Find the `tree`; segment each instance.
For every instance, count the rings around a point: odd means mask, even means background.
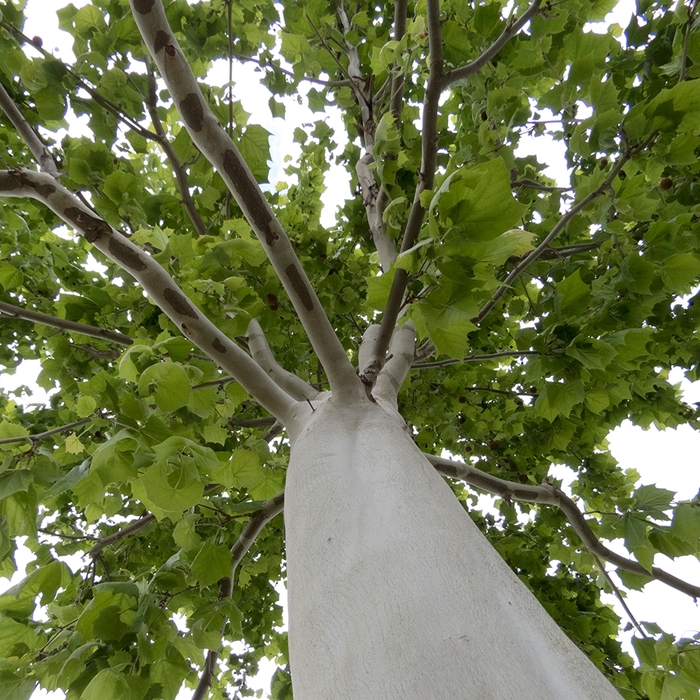
[[[672,366],[698,380],[697,289],[700,271],[696,149],[700,146],[700,81],[697,3],[641,0],[628,26],[597,33],[614,0],[351,3],[175,0],[100,0],[59,11],[61,27],[73,35],[76,61],[68,66],[23,32],[22,1],[6,0],[0,7],[0,134],[7,153],[0,179],[1,362],[11,371],[27,358],[41,359],[40,385],[53,392],[48,406],[21,406],[8,394],[0,402],[0,574],[10,575],[18,536],[36,555],[25,579],[0,597],[0,687],[5,698],[29,698],[37,683],[73,698],[174,698],[184,681],[198,698],[252,695],[245,682],[264,655],[277,661],[271,697],[296,698],[692,698],[700,686],[700,644],[633,619],[638,667],[615,640],[621,621],[599,597],[658,579],[696,598],[700,589],[654,566],[655,554],[698,556],[700,527],[699,499],[687,502],[620,469],[606,449],[607,432],[628,417],[640,426],[698,425],[698,412],[667,379]],[[296,98],[314,110],[314,122],[294,131],[299,154],[270,188],[270,136],[231,96],[236,66],[256,64],[276,117]],[[538,159],[517,155],[526,134],[559,141],[565,146],[570,188],[548,180]],[[332,161],[345,167],[355,191],[329,227],[320,225],[325,176]],[[500,495],[498,519],[473,508],[478,489]],[[571,498],[547,475],[554,462],[575,472]],[[286,579],[289,591],[289,646],[273,584]],[[67,134],[67,119],[87,117],[87,137]],[[229,66],[223,88],[209,78],[216,60]],[[631,556],[614,553],[601,540],[622,539]],[[342,126],[327,122],[330,109],[342,115]]]

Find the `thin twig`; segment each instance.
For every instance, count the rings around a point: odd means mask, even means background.
[[[147,60],[146,64],[148,75],[148,91],[146,101],[146,105],[153,127],[158,138],[158,142],[168,159],[176,180],[182,203],[198,235],[203,236],[207,234],[208,230],[197,209],[192,198],[186,172],[164,130],[158,114],[157,103],[156,79],[151,60]]]
[[[687,11],[688,15],[688,19],[685,30],[684,37],[681,59],[681,65],[679,73],[679,83],[685,80],[687,73],[687,63],[690,37],[695,19],[695,13],[699,0],[694,0]]]
[[[447,87],[454,82],[468,77],[475,74],[485,65],[496,56],[499,51],[505,46],[507,42],[519,32],[540,10],[541,0],[534,0],[532,4],[526,12],[516,21],[509,20],[500,36],[475,60],[464,66],[452,70],[444,75],[443,83],[443,87]]]
[[[391,91],[389,109],[394,116],[397,129],[400,129],[403,99],[403,91],[405,78],[396,56],[395,55],[391,79]],[[400,42],[405,34],[407,17],[407,0],[395,0],[394,7],[394,41]]]
[[[485,361],[508,357],[516,357],[532,355],[540,355],[540,351],[528,350],[521,351],[505,351],[487,354],[477,354],[469,355],[461,359],[448,359],[440,361],[430,362],[416,362],[412,365],[412,369],[424,369],[437,368],[467,362]]]
[[[10,444],[23,441],[28,441],[34,444],[37,442],[53,435],[80,427],[89,423],[93,420],[93,417],[88,417],[71,423],[38,433],[30,435],[4,438],[0,439],[0,445]]]
[[[0,320],[4,317],[20,319],[55,328],[68,332],[73,332],[126,346],[133,344],[133,339],[117,331],[112,331],[89,325],[64,319],[33,311],[4,302],[0,302]]]
[[[631,611],[623,597],[622,593],[605,568],[603,564],[597,555],[593,554],[592,555],[599,569],[608,582],[614,594],[631,622],[638,631],[642,637],[646,638],[647,635]]]
[[[519,178],[521,179],[512,180],[510,185],[514,188],[527,187],[525,188],[535,189],[539,191],[550,192],[558,192],[571,191],[572,188],[555,186],[547,186],[529,178]]]

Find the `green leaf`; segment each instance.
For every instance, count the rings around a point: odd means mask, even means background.
[[[218,581],[231,575],[232,559],[231,551],[226,547],[222,545],[216,544],[211,541],[207,541],[200,549],[192,563],[192,573],[202,586],[210,585]]]
[[[68,585],[71,577],[70,572],[66,565],[58,561],[53,561],[46,565],[36,569],[19,582],[0,595],[0,612],[10,615],[16,619],[29,617],[34,611],[36,598],[40,595],[40,605],[46,605],[52,601],[59,587]]]
[[[114,669],[110,668],[100,670],[92,679],[83,692],[80,697],[81,700],[105,700],[105,698],[130,698],[131,694],[129,686],[123,675]]]
[[[536,415],[540,416],[551,422],[555,420],[558,416],[568,417],[574,407],[584,401],[585,397],[585,391],[581,382],[577,381],[569,383],[545,383],[535,403],[535,411]]]
[[[437,192],[431,208],[437,206],[440,213],[440,219],[454,227],[445,240],[446,254],[462,254],[461,244],[490,240],[512,228],[519,222],[526,208],[517,202],[512,195],[509,172],[503,160],[498,158],[472,168],[460,168],[447,178]]]
[[[192,466],[185,464],[171,468],[159,462],[151,466],[139,477],[139,481],[145,493],[138,496],[147,507],[154,506],[165,513],[180,513],[195,505],[201,499],[203,492],[203,485],[196,470]]]
[[[556,308],[561,313],[575,315],[580,313],[587,307],[591,292],[590,286],[581,279],[580,269],[577,270],[559,283],[556,290],[557,291]]]
[[[3,700],[29,700],[33,693],[36,686],[36,680],[29,679],[24,676],[17,676],[10,671],[2,670],[0,673],[0,697]]]
[[[86,417],[92,415],[96,409],[97,403],[95,399],[91,396],[85,396],[83,395],[78,397],[76,404],[76,412],[79,417]]]
[[[19,491],[26,491],[32,480],[32,474],[30,470],[24,469],[8,470],[0,475],[0,500],[1,500]]]
[[[665,261],[661,271],[662,277],[666,284],[666,288],[670,291],[678,292],[688,288],[700,273],[700,258],[690,253],[679,253],[672,256]]]
[[[187,373],[181,365],[171,362],[165,362],[148,367],[141,375],[138,383],[139,393],[143,396],[151,394],[151,383],[155,383],[155,390],[152,394],[159,409],[165,412],[172,412],[188,404],[191,386]]]
[[[365,278],[367,285],[367,296],[366,303],[369,308],[380,310],[385,307],[393,281],[395,273],[395,268],[392,268],[389,272],[378,276],[369,277]]]
[[[694,547],[696,553],[700,552],[700,504],[694,502],[692,503],[682,503],[678,505],[674,511],[671,528],[671,534]]]
[[[238,144],[241,154],[253,173],[254,177],[260,181],[266,181],[268,177],[268,160],[270,160],[270,152],[269,141],[270,133],[263,127],[259,125],[253,124],[246,127],[243,135]]]
[[[419,313],[423,323],[429,335],[439,352],[455,358],[462,358],[466,352],[467,334],[476,327],[470,320],[478,313],[479,307],[468,291],[449,281],[444,281],[439,288],[426,296],[425,301],[417,304],[413,313]]]

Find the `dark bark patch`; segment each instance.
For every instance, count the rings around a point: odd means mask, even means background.
[[[533,495],[533,494],[528,491],[522,490],[517,490],[517,489],[513,491],[513,497],[517,500],[531,500]]]
[[[138,272],[145,270],[147,266],[140,256],[138,252],[123,242],[113,237],[109,242],[108,248],[110,252],[118,262],[122,264],[129,269]]]
[[[245,203],[254,227],[263,235],[268,246],[273,247],[279,236],[272,226],[272,218],[255,183],[251,181],[250,173],[246,169],[240,155],[231,149],[227,149],[224,154],[223,163],[224,170],[232,182],[240,197]]]
[[[197,320],[199,317],[195,309],[183,293],[176,289],[166,288],[163,293],[166,300],[170,305],[178,314],[189,317]]]
[[[155,0],[133,0],[133,4],[134,10],[143,15],[148,14],[152,9],[155,3]]]
[[[202,130],[204,121],[204,111],[201,99],[199,95],[195,93],[189,93],[180,103],[179,107],[182,115],[185,122],[193,131],[198,132]]]
[[[6,191],[10,191],[24,187],[26,183],[22,179],[17,173],[11,172],[4,172],[0,178],[0,188]]]
[[[156,35],[154,43],[154,53],[158,53],[162,48],[166,47],[170,44],[171,40],[171,36],[166,32],[162,30],[159,30]]]
[[[88,242],[93,243],[103,236],[110,236],[112,232],[109,224],[100,218],[94,217],[77,207],[69,207],[64,210],[65,217],[79,229],[84,233],[85,237]]]
[[[52,194],[56,192],[56,187],[51,184],[38,184],[34,186],[34,187],[38,194],[43,197],[47,197]]]
[[[227,350],[224,344],[217,338],[215,338],[212,343],[212,347],[218,352],[222,354],[226,354]]]
[[[294,264],[291,264],[285,268],[285,272],[294,290],[300,299],[303,305],[308,311],[312,311],[314,307],[310,292],[307,285],[302,278],[297,268]]]

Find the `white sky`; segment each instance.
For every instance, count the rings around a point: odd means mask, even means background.
[[[675,430],[643,430],[627,422],[610,433],[610,450],[624,469],[633,468],[640,472],[642,483],[652,483],[678,492],[680,500],[692,498],[700,487],[700,472],[698,468],[700,451],[700,434],[685,426]],[[258,84],[253,68],[244,66],[235,70],[236,87],[235,93],[247,111],[253,114],[251,121],[262,125],[272,132],[271,145],[274,173],[280,173],[284,154],[296,155],[299,147],[291,141],[294,127],[311,121],[309,110],[289,98],[286,119],[272,118],[267,105],[269,94]],[[679,636],[694,634],[700,630],[700,611],[690,598],[662,584],[654,582],[646,586],[643,592],[629,592],[627,602],[637,620],[655,621],[664,629]],[[71,60],[70,43],[59,31],[54,11],[67,4],[67,0],[28,0],[25,34],[41,36],[45,49],[59,53]],[[548,151],[543,152],[542,140],[538,138],[537,143],[524,141],[518,155],[535,154],[552,164],[551,176],[563,180],[568,176],[562,169],[562,144],[552,141]],[[350,195],[346,177],[336,167],[332,174],[332,184],[325,198],[324,224],[332,223],[335,205]],[[691,556],[674,561],[659,556],[654,563],[682,578],[700,583],[700,562]],[[622,0],[614,13],[592,31],[602,31],[608,22],[627,26],[634,0]],[[25,377],[0,377],[0,383],[8,388],[31,383],[39,369],[28,364]],[[700,386],[682,380],[687,401],[700,401]],[[63,694],[37,691],[32,698],[64,698]],[[269,688],[269,672],[260,677],[259,687]],[[37,386],[31,402],[43,402],[44,396]],[[223,71],[216,71],[215,80],[221,84],[228,80]],[[609,600],[625,621],[625,615],[614,598],[609,596]],[[72,0],[77,7],[87,4],[86,0]],[[0,580],[0,590],[10,584]],[[337,115],[328,114],[331,120],[340,120]],[[179,698],[183,700],[190,694],[181,692]],[[680,382],[683,377],[679,374],[672,381]],[[565,474],[557,472],[559,479]]]

